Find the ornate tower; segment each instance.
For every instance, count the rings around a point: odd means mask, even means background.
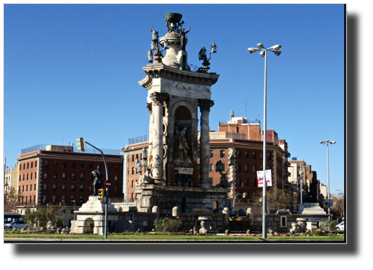
[[[151,169],[153,181],[159,185],[201,187],[212,187],[208,177],[210,152],[209,139],[209,112],[214,103],[211,99],[211,86],[217,82],[219,75],[207,72],[206,69],[201,68],[196,72],[192,72],[187,63],[187,54],[186,50],[187,36],[185,30],[182,26],[184,22],[180,22],[182,14],[170,13],[165,15],[168,30],[167,34],[159,39],[159,44],[168,51],[163,59],[157,43],[158,33],[153,29],[153,36],[152,47],[155,52],[155,62],[143,67],[146,77],[138,83],[148,90],[147,105],[150,115],[149,134],[148,165]],[[200,134],[200,165],[197,164],[199,108],[200,110]]]
[[[215,104],[211,99],[211,86],[217,82],[219,75],[215,73],[208,73],[210,63],[206,56],[206,50],[204,46],[199,53],[199,59],[203,61],[203,66],[197,70],[192,71],[188,64],[186,47],[187,41],[187,34],[190,30],[186,31],[183,27],[184,21],[180,22],[182,15],[177,13],[169,13],[164,15],[168,31],[165,36],[159,38],[157,31],[152,28],[152,42],[148,57],[149,64],[143,67],[147,76],[138,83],[148,90],[146,107],[149,111],[149,145],[147,149],[143,149],[143,158],[142,165],[138,162],[140,172],[145,165],[148,172],[141,176],[139,183],[135,188],[136,198],[135,203],[139,212],[150,212],[156,205],[160,210],[161,215],[170,215],[174,207],[178,207],[181,213],[191,214],[196,221],[200,213],[215,213],[220,216],[222,209],[226,206],[227,190],[222,188],[212,187],[212,183],[209,179],[210,146],[209,139],[209,118],[210,108]],[[216,51],[216,46],[213,42],[211,54]],[[200,164],[198,164],[198,150],[200,154]],[[166,50],[166,56],[162,55],[162,50]],[[200,135],[198,131],[200,123]]]

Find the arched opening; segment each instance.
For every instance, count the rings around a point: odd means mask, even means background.
[[[83,233],[88,234],[93,234],[94,230],[94,220],[91,218],[87,218],[84,222],[84,226]]]

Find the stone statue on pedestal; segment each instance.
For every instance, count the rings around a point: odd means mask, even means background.
[[[95,178],[93,183],[94,193],[93,195],[96,196],[98,196],[98,189],[102,188],[102,184],[103,174],[101,170],[101,165],[98,165],[96,170],[92,171],[92,175],[93,174]]]

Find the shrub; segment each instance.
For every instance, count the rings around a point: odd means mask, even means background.
[[[335,226],[339,223],[338,222],[337,220],[326,220],[328,221],[320,222],[319,224],[319,228],[322,230],[330,231],[334,231],[335,230]]]
[[[181,225],[181,221],[180,220],[166,219],[161,219],[163,218],[154,220],[155,231],[160,232],[174,232],[178,231],[178,230]]]

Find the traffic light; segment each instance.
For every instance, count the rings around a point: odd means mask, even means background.
[[[76,148],[81,151],[85,151],[85,148],[84,141],[83,137],[81,137],[77,139],[78,143],[76,144],[80,147]]]
[[[104,189],[98,189],[99,200],[103,202],[104,202]]]

